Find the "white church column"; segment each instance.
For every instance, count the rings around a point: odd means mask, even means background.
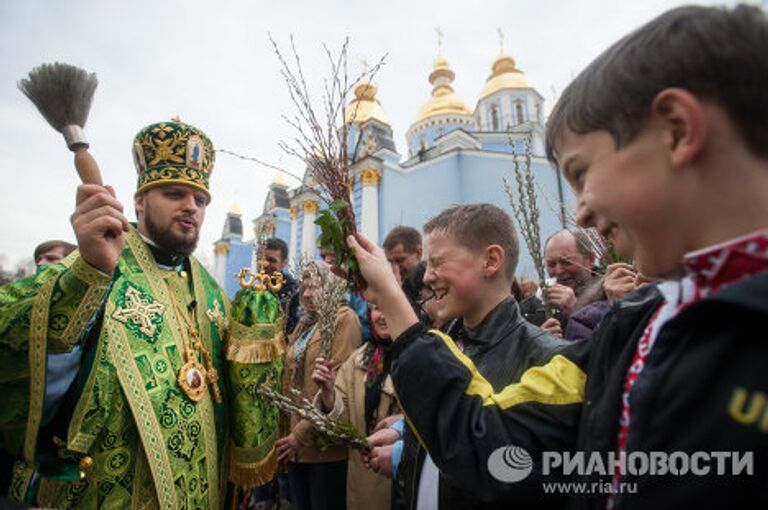
[[[374,168],[368,168],[360,172],[362,188],[361,211],[361,229],[364,235],[378,245],[378,187],[381,177],[381,172]]]
[[[289,267],[291,268],[295,267],[296,256],[297,234],[298,224],[297,220],[298,214],[298,210],[296,205],[291,205],[291,227],[290,231],[289,252]]]
[[[302,255],[307,253],[310,257],[314,257],[316,247],[315,236],[316,226],[314,223],[319,206],[319,204],[316,200],[307,199],[302,202],[303,215],[302,236]]]
[[[214,278],[223,286],[227,276],[226,271],[229,248],[228,244],[224,243],[215,244],[214,251]]]

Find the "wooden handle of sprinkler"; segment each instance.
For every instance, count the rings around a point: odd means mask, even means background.
[[[102,179],[98,165],[96,161],[86,148],[82,146],[74,149],[74,164],[81,179],[84,184],[94,184],[103,185]]]

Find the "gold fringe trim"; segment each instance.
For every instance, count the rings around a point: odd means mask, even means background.
[[[260,461],[253,463],[245,463],[235,460],[234,455],[230,455],[229,476],[229,480],[236,485],[242,487],[246,487],[261,486],[273,480],[276,474],[278,463],[276,449],[274,445],[265,458]]]
[[[233,330],[228,342],[225,356],[226,360],[240,363],[249,364],[272,362],[285,352],[285,336],[283,332],[279,332],[273,339],[263,340],[249,340],[247,336],[240,336],[236,334],[243,332]]]
[[[96,286],[106,289],[112,277],[109,275],[90,265],[80,257],[77,257],[73,262],[70,269],[75,277],[89,285]]]
[[[231,322],[230,332],[230,336],[236,338],[241,341],[264,340],[273,340],[281,331],[279,324],[273,323],[259,323],[247,326],[237,320]]]

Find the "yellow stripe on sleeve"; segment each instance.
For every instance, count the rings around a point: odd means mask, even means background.
[[[533,402],[554,405],[563,405],[583,402],[587,376],[577,365],[562,355],[555,355],[547,364],[530,368],[524,372],[519,382],[508,385],[496,394],[490,383],[480,374],[472,361],[460,351],[452,339],[447,335],[437,330],[429,331],[439,337],[451,351],[456,358],[469,370],[471,377],[465,393],[470,396],[481,396],[484,406],[494,405],[503,410],[522,403]]]

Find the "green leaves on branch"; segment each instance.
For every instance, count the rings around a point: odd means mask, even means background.
[[[346,238],[351,235],[355,235],[356,231],[350,204],[344,200],[335,200],[329,204],[328,209],[321,209],[314,223],[320,227],[321,233],[317,240],[318,246],[334,254],[336,265],[347,275],[347,279],[350,283],[353,291],[365,290],[366,285],[365,281],[360,273],[359,268],[352,249],[347,246]]]

